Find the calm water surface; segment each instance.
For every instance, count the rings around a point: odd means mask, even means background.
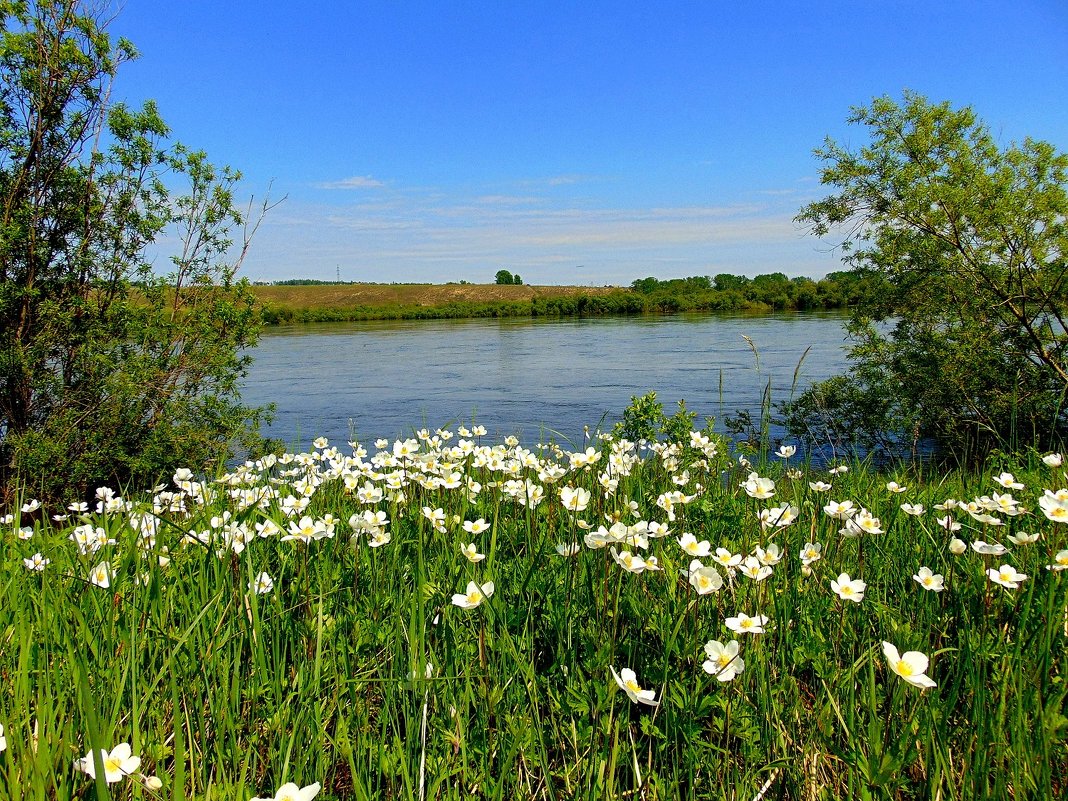
[[[841,371],[845,367],[843,315],[798,313],[772,316],[671,316],[548,320],[534,319],[422,321],[391,321],[293,326],[269,329],[252,355],[255,360],[244,385],[243,398],[252,405],[276,403],[276,420],[265,432],[293,447],[304,447],[320,434],[339,444],[354,438],[369,444],[378,437],[410,436],[414,429],[481,423],[497,438],[516,432],[528,443],[550,432],[581,443],[583,426],[610,428],[633,396],[655,391],[669,413],[680,398],[701,415],[713,417],[721,431],[723,416],[738,409],[759,411],[765,387],[771,380],[773,402],[789,397],[795,370],[807,347],[811,349],[800,366],[798,388]],[[742,335],[750,337],[760,355],[758,360]]]

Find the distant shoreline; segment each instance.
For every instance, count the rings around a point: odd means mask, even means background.
[[[779,297],[772,303],[736,292],[710,290],[699,292],[644,294],[631,288],[615,287],[504,285],[490,284],[354,284],[256,285],[251,287],[265,325],[374,320],[452,319],[506,317],[554,317],[653,314],[693,311],[740,311],[763,312],[844,308],[848,304],[839,298],[829,297],[798,303]]]

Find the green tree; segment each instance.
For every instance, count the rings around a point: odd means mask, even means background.
[[[513,282],[513,276],[511,272],[505,269],[500,269],[495,276],[495,283],[499,285],[511,285]]]
[[[719,291],[742,290],[750,283],[750,279],[744,276],[737,276],[725,273],[721,273],[714,276],[714,288]]]
[[[512,280],[513,285],[523,285],[523,280],[519,274],[514,274]]]
[[[902,444],[928,435],[959,455],[981,455],[988,447],[1036,443],[1058,435],[1064,425],[1063,403],[1068,384],[1065,306],[1068,289],[1068,157],[1047,143],[1029,139],[1001,148],[971,109],[933,103],[907,92],[899,103],[885,96],[854,110],[848,121],[865,128],[870,142],[856,151],[829,140],[817,153],[822,165],[822,182],[837,192],[802,209],[798,218],[820,236],[843,231],[845,259],[867,287],[864,304],[855,308],[850,326],[852,368],[846,379],[814,388],[789,410],[792,426],[825,435],[834,418],[852,421],[856,430]]]
[[[0,3],[0,406],[0,481],[9,488],[17,481],[35,493],[53,497],[76,494],[96,485],[152,481],[177,466],[201,468],[228,457],[235,442],[248,439],[261,414],[241,404],[237,385],[248,364],[241,351],[255,343],[260,322],[246,283],[235,276],[255,228],[235,207],[232,193],[239,174],[214,168],[202,153],[167,143],[168,131],[152,102],[137,110],[108,102],[118,68],[137,54],[129,41],[111,39],[99,17],[76,0],[29,0]],[[164,234],[179,245],[166,276],[155,273],[149,258]],[[236,248],[230,237],[236,226],[243,234]]]
[[[660,282],[653,276],[634,280],[631,285],[631,289],[642,294],[650,294],[656,290]]]

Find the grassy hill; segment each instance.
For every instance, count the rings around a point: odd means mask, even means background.
[[[330,284],[326,285],[295,285],[254,286],[253,291],[263,308],[265,322],[274,323],[441,317],[516,316],[539,312],[539,307],[550,313],[574,313],[571,309],[558,309],[561,300],[565,306],[581,305],[583,298],[612,298],[608,311],[615,311],[624,298],[637,298],[632,290],[613,287],[546,286],[479,284]]]

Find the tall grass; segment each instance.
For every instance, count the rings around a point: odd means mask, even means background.
[[[1049,520],[1036,505],[1044,490],[1065,485],[1065,474],[1025,454],[1000,464],[1027,487],[1014,492],[1029,512],[983,523],[960,508],[936,512],[934,504],[1006,491],[987,475],[882,475],[860,465],[834,476],[773,456],[753,470],[775,481],[774,497],[758,500],[743,490],[751,469],[696,433],[688,443],[639,447],[603,436],[584,454],[550,446],[444,442],[429,434],[420,442],[389,444],[375,456],[327,447],[250,464],[204,485],[181,474],[167,491],[118,499],[101,492],[100,509],[51,520],[61,510],[15,505],[0,544],[0,718],[8,748],[0,756],[2,798],[239,798],[270,796],[284,782],[323,783],[322,798],[391,799],[529,798],[796,799],[869,798],[1057,798],[1068,792],[1066,693],[1068,573],[1047,568],[1068,545],[1067,525]],[[720,592],[699,596],[688,581],[691,558],[676,541],[685,531],[740,556],[775,542],[784,556],[763,582],[718,568],[725,582]],[[133,775],[110,785],[73,770],[73,760],[124,741],[143,759],[138,774],[161,778],[159,791]],[[934,688],[921,690],[893,673],[882,653],[882,641],[929,655]],[[744,671],[725,683],[702,670],[705,642],[740,640]],[[869,509],[883,532],[848,536],[822,508],[833,499]],[[956,537],[1007,544],[1009,555],[951,554],[950,535],[936,520],[948,513],[964,525]],[[642,687],[655,691],[656,706],[632,703],[611,670],[633,669]],[[829,587],[841,571],[867,583],[861,604],[840,600]],[[495,583],[493,595],[471,610],[450,602],[470,581]],[[1029,577],[1014,591],[994,584],[984,572],[1007,561]],[[764,634],[734,634],[724,622],[741,612],[770,618]],[[759,511],[782,504],[797,507],[796,523],[761,528]],[[112,543],[83,556],[70,535],[87,524]],[[631,574],[614,559],[612,549],[656,558],[656,568]],[[912,577],[924,565],[946,577],[943,593],[925,591]],[[640,520],[666,523],[672,532],[642,545]],[[89,569],[107,560],[113,568],[107,589],[91,583]],[[588,506],[560,502],[563,486],[590,491]],[[822,558],[805,566],[798,554],[813,541],[822,544]],[[389,521],[377,528],[349,517],[379,510]],[[304,517],[309,541],[281,538]],[[35,552],[51,560],[39,573],[23,565]],[[249,590],[264,571],[274,580],[269,593]],[[459,548],[471,541],[486,559],[471,563]],[[482,518],[490,528],[472,536],[460,524]],[[1035,543],[1011,545],[1021,531],[1042,535]],[[901,511],[903,501],[927,507],[919,517]],[[580,545],[573,558],[558,554],[560,543]],[[888,478],[909,486],[902,494],[886,489]]]

